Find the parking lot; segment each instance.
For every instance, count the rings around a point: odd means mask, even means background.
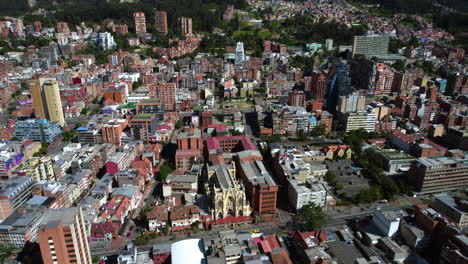
[[[338,259],[340,264],[354,264],[355,259],[363,257],[356,247],[352,244],[348,244],[344,241],[340,240],[338,236],[336,236],[337,241],[332,243],[327,244],[327,245],[330,250],[331,255]]]

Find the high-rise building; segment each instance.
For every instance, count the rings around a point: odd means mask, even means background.
[[[181,32],[183,36],[188,36],[192,35],[192,18],[180,17],[178,20],[178,24]]]
[[[149,94],[150,98],[155,98],[159,99],[163,102],[164,110],[167,111],[174,111],[175,109],[175,92],[176,84],[174,83],[156,83],[158,84],[150,85],[149,88]]]
[[[245,61],[245,55],[243,42],[237,42],[235,54],[235,65],[238,66],[243,66]]]
[[[351,94],[353,95],[344,96],[340,96],[338,102],[338,110],[340,113],[359,112],[363,112],[365,109],[366,97],[358,94]]]
[[[141,34],[146,33],[146,20],[144,12],[136,12],[133,15],[134,17],[135,31],[138,35],[139,33]]]
[[[356,55],[363,55],[367,58],[371,58],[375,56],[387,55],[388,51],[389,41],[389,36],[371,35],[365,36],[354,36],[353,54],[353,58]]]
[[[165,11],[155,11],[155,27],[157,32],[163,35],[169,34],[168,33],[167,16],[167,12]]]
[[[411,90],[413,84],[415,79],[415,75],[413,73],[405,72],[395,72],[394,75],[392,86],[392,90],[393,92],[397,92],[406,90],[407,91]]]
[[[312,72],[310,90],[311,88],[313,98],[319,101],[323,101],[324,97],[325,97],[326,81],[326,75],[322,73],[316,72]]]
[[[345,60],[336,65],[335,73],[331,82],[330,83],[326,101],[327,110],[335,114],[339,96],[346,96],[352,93],[351,82],[349,74],[349,66]]]
[[[99,47],[100,47],[104,50],[110,50],[115,48],[116,46],[116,44],[113,37],[111,33],[107,32],[102,32],[104,33],[99,33],[98,37],[98,41]]]
[[[393,83],[394,75],[394,74],[391,68],[387,65],[382,63],[378,63],[377,66],[375,85],[375,93],[380,94],[387,94],[391,92]]]
[[[39,228],[37,232],[38,241],[40,248],[43,261],[45,263],[57,264],[62,263],[92,264],[89,245],[86,235],[86,229],[81,208],[79,207],[70,207],[68,208],[49,210],[46,214],[43,223]]]
[[[333,50],[333,39],[326,39],[325,46],[326,46],[326,50],[329,51]]]
[[[57,32],[60,33],[68,33],[70,32],[69,28],[68,23],[64,22],[58,22],[57,25]]]
[[[300,106],[304,107],[305,105],[305,95],[303,91],[295,90],[293,91],[288,93],[288,104],[291,106]]]
[[[145,142],[151,141],[150,140],[151,136],[155,133],[157,123],[157,119],[156,119],[154,114],[149,113],[145,114],[138,114],[136,115],[130,120],[129,125],[131,133],[133,139],[137,140],[141,140]]]
[[[39,80],[30,80],[29,85],[33,99],[33,102],[36,115],[37,118],[45,118],[53,122],[58,122],[60,126],[64,126],[65,123],[64,118],[61,99],[57,80],[53,79],[41,79]]]

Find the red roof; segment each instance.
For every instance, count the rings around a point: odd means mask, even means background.
[[[264,253],[268,253],[272,252],[272,250],[271,246],[268,241],[264,240],[263,239],[260,243],[262,249]]]
[[[277,248],[281,248],[281,247],[276,237],[277,236],[272,235],[272,236],[265,237],[264,240],[268,241],[270,246],[272,249]]]

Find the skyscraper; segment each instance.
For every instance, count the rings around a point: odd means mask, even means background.
[[[378,63],[377,66],[376,76],[375,83],[375,93],[378,94],[383,94],[381,93],[387,94],[391,92],[393,83],[394,75],[394,73],[391,68],[387,65],[382,63]]]
[[[363,55],[367,58],[371,58],[374,56],[387,55],[388,51],[389,41],[389,36],[371,35],[366,36],[354,36],[353,54],[353,58],[356,54],[359,55]]]
[[[137,34],[142,33],[140,34],[146,33],[146,20],[144,12],[136,12],[133,14],[134,18],[135,27],[135,31]]]
[[[31,89],[31,93],[33,98],[33,103],[37,119],[38,118],[45,118],[53,122],[58,122],[62,127],[65,124],[61,100],[59,90],[58,82],[54,79],[42,79],[38,80],[31,80],[28,82]]]
[[[326,79],[326,75],[322,73],[318,72],[312,72],[311,89],[313,98],[319,101],[323,101],[325,95]]]
[[[165,35],[168,33],[167,18],[167,12],[165,11],[155,11],[155,27],[157,32],[161,34]]]
[[[333,50],[333,39],[326,39],[325,46],[326,46],[326,50],[329,51]]]
[[[238,66],[243,66],[245,61],[245,56],[243,42],[237,42],[235,54],[235,65]]]
[[[336,67],[335,73],[331,81],[329,86],[329,90],[327,94],[327,98],[326,102],[327,110],[332,113],[336,113],[336,109],[338,101],[339,96],[346,96],[352,93],[351,85],[351,81],[349,75],[349,64],[345,61],[341,61]]]
[[[92,264],[89,245],[85,233],[85,226],[82,212],[80,207],[70,207],[68,208],[52,210],[51,208],[46,214],[42,225],[38,228],[37,235],[42,257],[44,263],[56,264],[63,263]]]
[[[192,18],[180,17],[178,20],[178,24],[181,31],[182,35],[187,36],[193,35],[192,34]]]

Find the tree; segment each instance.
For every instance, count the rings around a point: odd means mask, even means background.
[[[165,164],[161,166],[159,172],[161,180],[165,180],[170,173],[172,173],[173,169],[169,166]]]
[[[298,132],[298,138],[302,141],[306,141],[308,138],[307,134],[305,133],[303,129],[300,129]]]
[[[175,128],[178,129],[182,127],[184,125],[182,121],[180,120],[178,120],[175,125]]]
[[[311,134],[312,136],[316,137],[321,136],[325,134],[326,128],[325,124],[320,124],[316,126],[312,129]]]
[[[85,107],[81,110],[81,114],[83,115],[87,115],[89,111],[90,110],[86,107]],[[94,103],[94,100],[93,101]]]
[[[298,217],[299,223],[300,221],[304,225],[306,229],[311,230],[316,230],[322,227],[326,222],[327,217],[325,213],[323,212],[322,208],[318,206],[313,203],[310,203],[306,205],[299,211]]]
[[[11,138],[10,141],[19,141],[21,140],[17,137],[15,136]]]

